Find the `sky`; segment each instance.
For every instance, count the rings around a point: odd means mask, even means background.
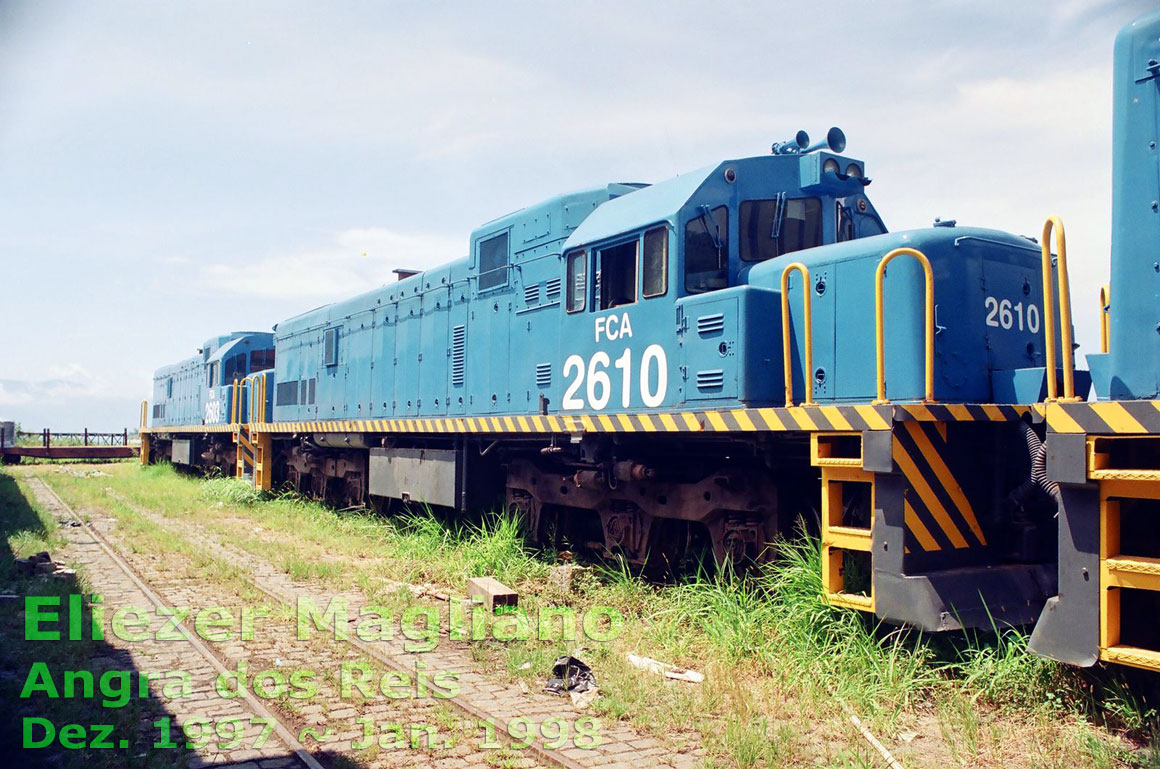
[[[90,2],[0,0],[0,402],[0,416],[35,431],[134,428],[155,368],[191,356],[208,337],[231,330],[262,330],[299,312],[391,282],[393,268],[425,268],[465,255],[472,228],[557,193],[618,181],[654,182],[728,158],[758,155],[801,128],[820,138],[831,124],[844,128],[848,155],[864,160],[873,184],[866,190],[891,231],[927,226],[937,217],[1036,236],[1048,214],[1065,221],[1079,353],[1098,351],[1097,287],[1107,280],[1110,228],[1112,42],[1117,30],[1157,2],[1112,1],[759,3],[647,2]]]

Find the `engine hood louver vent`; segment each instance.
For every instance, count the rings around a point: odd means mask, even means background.
[[[723,388],[724,384],[724,371],[719,369],[697,371],[696,382],[698,389],[702,390],[719,389]]]
[[[699,334],[704,335],[723,332],[725,323],[725,317],[723,313],[715,313],[697,317],[697,329]]]
[[[451,362],[451,373],[452,385],[458,387],[464,385],[466,333],[464,325],[453,326],[452,337]]]

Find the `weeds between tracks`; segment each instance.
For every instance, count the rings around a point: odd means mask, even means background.
[[[596,669],[602,694],[595,706],[604,717],[626,719],[659,735],[678,727],[695,726],[722,764],[745,766],[822,762],[831,765],[873,765],[870,755],[844,725],[839,702],[854,708],[908,765],[1101,766],[1156,766],[1156,712],[1120,668],[1082,672],[1029,654],[1024,633],[1015,628],[934,636],[879,625],[862,613],[828,607],[822,602],[818,543],[805,538],[777,544],[777,560],[744,576],[726,572],[691,574],[672,586],[649,584],[623,566],[603,564],[579,573],[574,589],[566,593],[547,578],[556,556],[528,549],[512,515],[482,515],[469,522],[442,519],[425,511],[387,517],[364,511],[337,511],[294,496],[261,494],[233,479],[195,480],[161,466],[140,469],[117,465],[105,478],[87,479],[65,473],[53,478],[64,495],[108,507],[107,485],[134,502],[174,517],[196,515],[198,522],[299,579],[315,580],[333,589],[352,588],[402,601],[391,580],[434,585],[449,592],[461,591],[465,577],[490,573],[518,590],[529,614],[541,605],[615,606],[627,617],[623,634],[613,642],[580,647],[568,641],[485,642],[477,645],[476,660],[500,676],[538,687],[557,654],[577,652]],[[702,670],[708,678],[700,687],[662,680],[628,666],[623,655],[630,651]]]

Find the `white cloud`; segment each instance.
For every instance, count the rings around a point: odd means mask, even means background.
[[[80,399],[95,399],[124,397],[126,393],[135,391],[138,384],[136,380],[114,381],[105,376],[95,374],[79,363],[50,364],[45,370],[43,377],[32,379],[0,379],[0,406],[26,405],[34,403],[51,404]]]
[[[451,238],[446,236],[404,234],[377,227],[348,229],[336,234],[323,246],[291,253],[271,254],[251,263],[209,264],[202,268],[201,280],[210,288],[234,294],[273,298],[292,298],[317,301],[333,301],[380,286],[395,279],[392,269],[426,269],[443,264],[464,254],[468,238]]]

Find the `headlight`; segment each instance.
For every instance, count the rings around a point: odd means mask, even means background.
[[[833,158],[827,158],[824,162],[822,169],[823,173],[828,172],[839,173],[840,169],[838,161]]]
[[[850,163],[845,170],[846,175],[852,178],[862,178],[862,171],[861,167],[854,163]]]

